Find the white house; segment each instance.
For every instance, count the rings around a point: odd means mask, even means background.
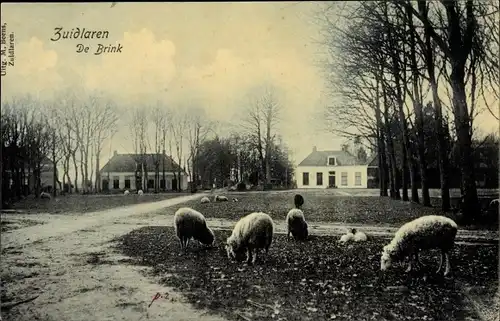
[[[296,174],[297,184],[297,188],[326,188],[335,186],[339,188],[368,188],[368,166],[369,162],[363,163],[358,162],[356,157],[345,151],[318,151],[314,146],[312,151],[297,167]]]
[[[137,190],[137,182],[142,182],[141,169],[140,163],[142,159],[146,166],[147,178],[147,185],[148,189],[154,189],[155,185],[155,178],[154,171],[156,161],[159,165],[159,180],[158,185],[161,190],[174,190],[177,185],[176,183],[179,178],[178,172],[180,171],[181,190],[186,190],[188,187],[188,175],[171,157],[165,154],[147,154],[143,155],[133,154],[118,154],[117,150],[112,157],[103,167],[100,171],[102,190]],[[165,171],[165,180],[163,180],[163,174]]]

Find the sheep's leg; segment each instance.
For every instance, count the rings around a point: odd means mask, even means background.
[[[287,238],[288,242],[290,238],[290,229],[288,229]]]
[[[405,272],[407,272],[407,273],[411,271],[412,269],[412,265],[414,257],[414,253],[410,253],[408,257],[409,259],[409,264]]]
[[[251,248],[247,248],[247,264],[251,264],[253,261],[252,253],[252,249]]]
[[[445,258],[445,253],[443,250],[441,253],[439,266],[437,272],[435,273],[440,273],[442,268],[443,263]]]
[[[446,264],[445,269],[444,276],[447,276],[449,273],[451,268],[449,259],[449,255],[446,251],[445,256],[446,260]]]
[[[252,265],[254,265],[256,261],[257,257],[257,254],[258,252],[256,248],[253,252],[254,252],[252,260]]]
[[[187,238],[185,240],[185,250],[187,250],[188,245],[190,240],[191,239]]]

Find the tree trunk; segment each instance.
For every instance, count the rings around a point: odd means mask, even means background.
[[[53,172],[53,193],[54,199],[57,195],[57,191],[56,193],[57,188],[56,185],[58,180],[57,179],[57,170],[56,151],[56,147],[55,130],[53,134],[52,145],[52,152]]]
[[[96,156],[95,154],[96,160],[95,179],[95,191],[96,193],[100,193],[102,184],[101,184],[100,165],[100,152],[98,151],[96,151]]]
[[[78,168],[76,158],[76,153],[75,151],[72,155],[73,164],[75,172],[75,181],[74,179],[75,185],[75,193],[79,193],[78,182]]]

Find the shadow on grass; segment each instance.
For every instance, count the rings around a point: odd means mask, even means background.
[[[229,235],[230,231],[216,231],[217,248],[208,249],[192,243],[187,254],[180,254],[179,244],[170,227],[144,227],[121,237],[118,247],[126,255],[136,259],[136,264],[152,266],[154,275],[163,276],[161,282],[178,290],[195,306],[226,315],[232,319],[237,315],[243,315],[252,320],[323,320],[327,319],[348,320],[463,320],[472,315],[469,308],[464,305],[461,290],[456,287],[453,278],[445,278],[433,275],[432,271],[436,269],[438,253],[424,254],[420,259],[429,266],[410,275],[404,273],[402,268],[397,266],[387,273],[380,273],[379,268],[380,252],[386,241],[374,238],[367,242],[344,246],[337,243],[338,238],[313,236],[308,242],[288,242],[285,235],[276,235],[268,257],[263,255],[257,265],[248,267],[241,263],[234,263],[229,261],[223,248],[223,242]],[[468,284],[493,284],[498,278],[498,245],[485,247],[457,246],[452,258],[454,277]],[[429,276],[424,282],[423,274]]]

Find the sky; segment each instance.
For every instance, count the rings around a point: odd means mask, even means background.
[[[193,102],[205,110],[208,116],[221,122],[235,124],[245,104],[244,98],[249,89],[264,83],[270,83],[284,93],[280,97],[282,112],[279,129],[284,141],[289,145],[294,162],[298,163],[308,155],[315,145],[320,150],[338,150],[344,140],[325,131],[320,116],[325,106],[323,77],[317,66],[320,48],[315,42],[319,37],[319,27],[312,22],[311,16],[318,4],[314,2],[243,2],[227,3],[117,3],[112,9],[109,3],[2,3],[1,22],[6,23],[7,34],[15,33],[15,66],[7,68],[7,75],[2,78],[2,100],[28,93],[45,99],[66,88],[83,88],[88,91],[98,90],[116,103],[123,119],[127,119],[128,105],[145,106],[159,101],[173,108],[184,108],[186,101]],[[104,148],[101,159],[108,160],[113,150],[123,153],[134,151],[126,121],[121,121],[119,130],[108,148]],[[56,27],[68,31],[76,27],[94,31],[109,31],[109,39],[65,39],[51,41]],[[93,55],[99,43],[106,45],[123,45],[122,53]],[[477,120],[486,131],[498,129],[498,122],[488,115],[483,115]],[[79,43],[90,47],[89,53],[76,53]]]

